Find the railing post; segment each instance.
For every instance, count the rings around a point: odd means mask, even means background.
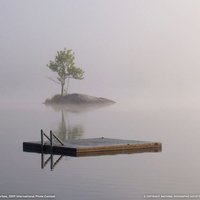
[[[53,153],[51,151],[51,165],[50,163],[51,172],[53,169],[53,162],[54,164],[53,157]]]
[[[50,131],[50,141],[51,151],[52,153],[53,147],[53,134],[51,130]]]
[[[43,130],[41,130],[41,150],[43,151],[44,140],[43,137]]]
[[[44,155],[42,150],[41,157],[41,167],[43,170],[44,166]]]

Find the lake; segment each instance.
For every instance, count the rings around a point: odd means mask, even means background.
[[[42,195],[38,198],[52,199],[87,200],[93,199],[98,200],[107,199],[105,200],[156,199],[166,199],[171,197],[166,195],[200,195],[200,160],[199,156],[200,148],[200,109],[188,106],[183,107],[179,106],[167,107],[152,107],[149,109],[141,109],[134,106],[134,102],[127,106],[123,101],[110,106],[90,110],[84,109],[80,111],[54,109],[39,103],[25,103],[9,104],[3,103],[0,107],[0,125],[1,129],[0,152],[1,157],[0,190],[0,194],[3,200],[2,195]],[[51,171],[50,161],[41,169],[41,154],[23,152],[23,142],[40,140],[40,130],[43,129],[48,135],[50,130],[57,134],[62,139],[75,139],[104,137],[158,142],[162,142],[162,151],[141,153],[110,155],[80,157],[76,157],[53,155],[54,162],[58,161]],[[43,159],[48,161],[49,155],[45,154]],[[52,198],[45,196],[43,195],[52,195]],[[200,198],[200,196],[195,196],[195,198]],[[187,197],[193,199],[192,196]]]

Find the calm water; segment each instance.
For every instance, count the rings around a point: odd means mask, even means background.
[[[5,194],[25,195],[29,194],[50,195],[56,195],[55,199],[84,200],[100,200],[104,199],[109,200],[117,200],[144,199],[144,195],[185,194],[189,195],[196,194],[200,194],[200,160],[199,156],[200,148],[200,109],[175,107],[164,109],[160,109],[152,108],[147,110],[125,105],[119,103],[105,108],[91,110],[84,112],[69,112],[54,109],[41,104],[27,104],[12,105],[1,104],[0,111],[0,125],[1,129],[0,152],[1,163],[0,168],[0,195]],[[156,153],[144,153],[116,155],[84,157],[62,157],[52,171],[50,168],[50,162],[41,170],[41,155],[36,153],[29,153],[23,152],[22,145],[23,141],[36,141],[40,140],[40,131],[42,128],[47,134],[51,129],[62,138],[70,139],[104,137],[162,142],[163,146],[162,152]],[[55,155],[54,162],[60,157]],[[43,156],[47,160],[49,155]]]

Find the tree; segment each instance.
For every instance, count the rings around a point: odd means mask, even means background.
[[[68,79],[68,85],[69,83],[69,78],[79,79],[80,80],[84,79],[83,75],[84,73],[84,71],[82,69],[75,67],[74,58],[75,60],[74,53],[71,53],[72,50],[68,50],[65,48],[64,47],[64,51],[57,51],[57,55],[55,57],[55,61],[51,61],[51,59],[48,65],[47,63],[47,67],[49,67],[52,71],[57,73],[56,80],[49,78],[51,80],[61,85],[61,96],[63,96],[64,86],[66,82],[67,77]],[[67,84],[67,88],[68,90],[68,86]]]

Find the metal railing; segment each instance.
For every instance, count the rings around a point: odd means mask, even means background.
[[[53,170],[53,169],[58,162],[62,159],[63,156],[62,155],[55,161],[57,162],[54,162],[53,155],[53,146],[55,145],[54,138],[62,145],[64,146],[65,145],[63,141],[50,130],[50,138],[42,129],[41,131],[41,168],[44,168],[49,161],[51,161],[50,168],[51,166],[51,170]],[[45,161],[44,160],[44,156],[43,151],[45,143],[44,142],[44,136],[50,141],[51,153],[50,157]]]
[[[65,145],[61,139],[57,136],[50,130],[50,138],[42,129],[41,132],[41,148],[43,151],[44,143],[44,135],[50,142],[51,150],[52,152],[53,146],[55,143],[54,142],[54,138],[62,145],[64,146]]]

